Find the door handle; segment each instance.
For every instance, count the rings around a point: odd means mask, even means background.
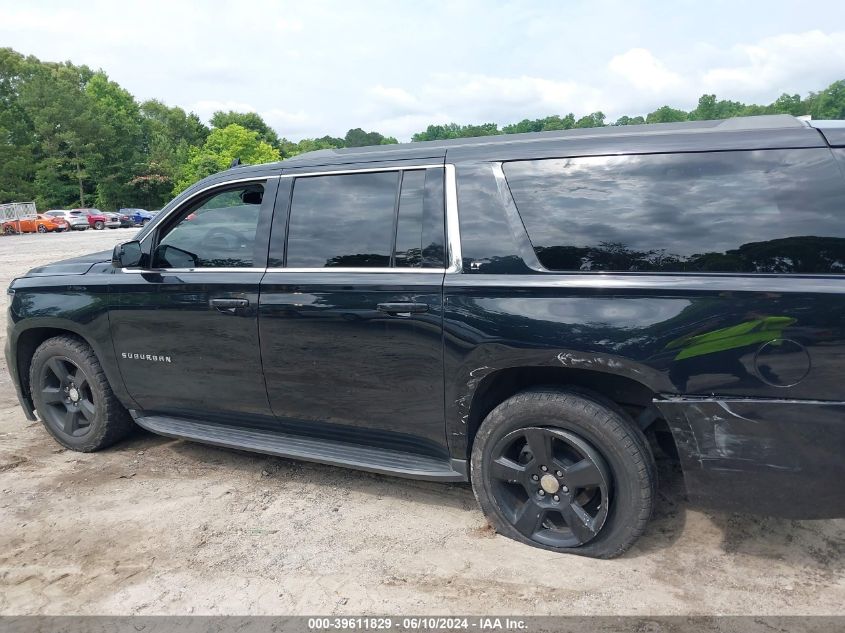
[[[428,312],[429,306],[424,303],[402,302],[396,302],[394,303],[379,303],[376,308],[381,312],[393,315],[407,314],[406,315]]]
[[[250,302],[246,299],[228,298],[214,298],[209,300],[209,305],[221,312],[234,313],[239,308],[244,308],[248,306]]]

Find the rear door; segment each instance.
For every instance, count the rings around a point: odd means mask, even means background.
[[[263,361],[269,400],[283,430],[435,456],[447,456],[443,418],[442,299],[445,256],[443,164],[357,170],[282,177],[271,241],[270,266],[261,286],[259,321]]]
[[[110,325],[119,367],[128,391],[144,413],[236,422],[271,417],[261,367],[257,321],[259,284],[266,265],[269,225],[278,178],[262,178],[222,185],[203,192],[186,202],[145,239],[144,248],[150,252],[150,266],[116,272],[113,286]]]

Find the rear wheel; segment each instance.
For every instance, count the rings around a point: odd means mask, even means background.
[[[652,454],[641,431],[620,408],[611,406],[588,393],[550,390],[525,391],[502,403],[488,415],[476,435],[471,457],[471,477],[474,491],[483,511],[499,533],[524,543],[546,549],[600,558],[616,557],[626,551],[643,532],[651,512],[656,483],[656,471]]]
[[[33,356],[30,368],[30,383],[35,407],[47,431],[61,444],[70,449],[83,452],[95,451],[106,447],[125,437],[133,428],[131,417],[114,395],[97,358],[90,346],[76,337],[68,335],[51,338],[40,345]]]
[[[48,232],[47,228],[45,225],[39,224],[37,227],[37,231],[40,233],[44,233]]]
[[[144,218],[143,220],[142,218],[141,224],[142,226],[146,226],[149,223],[150,219],[148,218]]]

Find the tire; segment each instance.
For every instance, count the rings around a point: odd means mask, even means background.
[[[141,224],[142,227],[146,226],[150,221],[149,217],[144,219],[142,219]]]
[[[33,399],[38,415],[48,432],[63,446],[74,451],[91,452],[105,448],[124,438],[133,430],[134,426],[130,416],[114,395],[95,353],[87,343],[72,335],[62,335],[47,340],[37,348],[30,366],[30,386]]]
[[[96,221],[94,224],[93,228],[96,230],[103,230],[105,227],[104,222],[100,221]]]
[[[47,233],[48,231],[46,226],[44,225],[39,224],[37,227],[37,232],[40,233]]]
[[[7,235],[12,235],[16,233],[15,229],[12,226],[8,225],[3,228],[4,233]]]
[[[523,543],[548,550],[597,558],[613,558],[625,552],[644,531],[650,516],[656,492],[656,469],[653,456],[643,433],[621,408],[609,405],[598,396],[583,392],[542,388],[519,393],[497,406],[482,423],[473,442],[470,469],[472,487],[483,512],[498,533]],[[534,460],[535,452],[542,457]]]

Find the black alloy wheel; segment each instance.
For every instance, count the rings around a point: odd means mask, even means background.
[[[656,470],[652,453],[642,430],[620,406],[598,394],[574,387],[541,386],[520,392],[497,405],[483,420],[471,442],[470,477],[475,495],[489,523],[497,533],[525,544],[557,552],[600,558],[613,558],[625,552],[643,532],[650,516],[656,490]]]
[[[90,381],[81,368],[68,358],[55,356],[42,365],[38,387],[42,402],[46,405],[41,412],[45,422],[55,431],[69,437],[82,437],[89,432],[97,411],[96,397],[91,387]]]
[[[491,465],[491,474],[494,480],[492,490],[495,502],[514,527],[526,538],[551,547],[566,548],[578,547],[591,541],[601,530],[607,518],[611,500],[610,480],[605,462],[596,450],[575,434],[556,428],[527,427],[513,431],[498,441],[493,450],[494,461]]]
[[[90,345],[74,335],[66,334],[47,339],[36,350],[29,366],[29,384],[34,406],[47,431],[62,445],[72,450],[83,452],[96,451],[113,444],[131,433],[134,425],[128,412],[114,394],[96,355]]]

